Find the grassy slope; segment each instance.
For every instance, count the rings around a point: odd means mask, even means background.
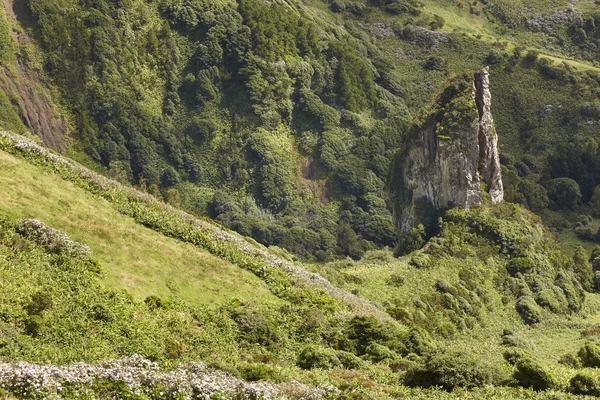
[[[507,50],[511,51],[517,44],[523,46],[525,43],[525,48],[540,51],[540,55],[549,59],[559,66],[565,60],[576,69],[580,71],[586,71],[590,70],[598,72],[600,68],[583,61],[573,59],[560,54],[553,54],[551,50],[543,48],[542,43],[537,43],[539,39],[529,33],[511,31],[509,34],[502,34],[498,32],[497,25],[491,23],[484,14],[482,5],[478,4],[476,8],[480,13],[480,15],[471,14],[468,7],[459,8],[450,2],[435,0],[424,1],[426,11],[432,14],[436,14],[442,16],[445,21],[445,25],[442,30],[450,32],[462,32],[473,36],[477,36],[484,42],[506,41],[508,43]],[[564,9],[566,2],[546,2],[542,3],[538,2],[528,2],[527,6],[534,6],[539,10],[560,9]],[[587,2],[583,2],[577,5],[579,10],[590,10],[590,4]],[[534,43],[528,43],[533,37],[536,42]]]
[[[111,287],[125,289],[140,300],[152,294],[167,298],[175,295],[194,304],[202,304],[227,301],[233,297],[244,299],[253,299],[262,303],[274,302],[277,298],[270,293],[262,281],[249,272],[216,257],[192,245],[162,235],[138,224],[134,220],[119,213],[106,201],[90,194],[55,175],[50,175],[39,168],[0,150],[0,186],[9,189],[0,191],[0,212],[19,218],[29,217],[39,219],[51,226],[65,231],[75,240],[89,244],[104,270],[104,281]]]

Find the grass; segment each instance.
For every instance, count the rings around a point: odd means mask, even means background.
[[[0,150],[0,186],[9,189],[0,192],[0,212],[19,218],[36,218],[51,226],[67,232],[72,239],[89,245],[103,268],[103,280],[107,286],[126,290],[139,300],[152,294],[167,298],[175,296],[195,304],[222,303],[234,297],[267,303],[277,301],[262,281],[251,273],[194,246],[162,235],[137,223],[133,219],[118,213],[109,202],[90,194],[71,183]]]

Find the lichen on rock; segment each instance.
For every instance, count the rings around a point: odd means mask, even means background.
[[[494,203],[503,201],[503,193],[497,139],[491,108],[491,98],[488,68],[472,75],[468,74],[453,79],[450,84],[421,114],[409,129],[404,145],[397,154],[390,170],[388,185],[394,206],[394,215],[400,237],[404,237],[414,228],[422,223],[428,234],[433,234],[439,217],[446,210],[455,206],[470,208],[481,203],[486,196]]]

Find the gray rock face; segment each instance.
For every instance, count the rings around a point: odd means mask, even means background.
[[[479,142],[479,157],[480,165],[479,170],[481,178],[486,185],[491,201],[495,203],[503,201],[504,193],[502,181],[498,147],[498,141],[491,109],[491,97],[488,68],[475,75],[474,84],[475,89],[474,93],[476,105],[478,109],[479,121],[478,120],[479,130],[478,134]]]
[[[467,208],[482,203],[486,191],[491,202],[502,202],[503,194],[497,139],[491,109],[491,97],[488,72],[487,68],[471,77],[459,78],[441,94],[437,102],[426,110],[409,131],[406,145],[397,155],[392,167],[389,184],[395,207],[394,213],[398,230],[402,236],[421,223],[430,231],[435,228],[438,217],[447,209],[456,206]]]

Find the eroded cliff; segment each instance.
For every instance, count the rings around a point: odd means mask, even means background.
[[[421,223],[429,234],[436,228],[438,217],[447,209],[456,206],[468,208],[481,203],[486,195],[493,202],[502,202],[503,194],[497,139],[491,108],[491,98],[488,69],[456,78],[429,106],[425,108],[409,130],[405,144],[396,157],[390,172],[389,188],[393,200],[395,221],[401,237]]]

